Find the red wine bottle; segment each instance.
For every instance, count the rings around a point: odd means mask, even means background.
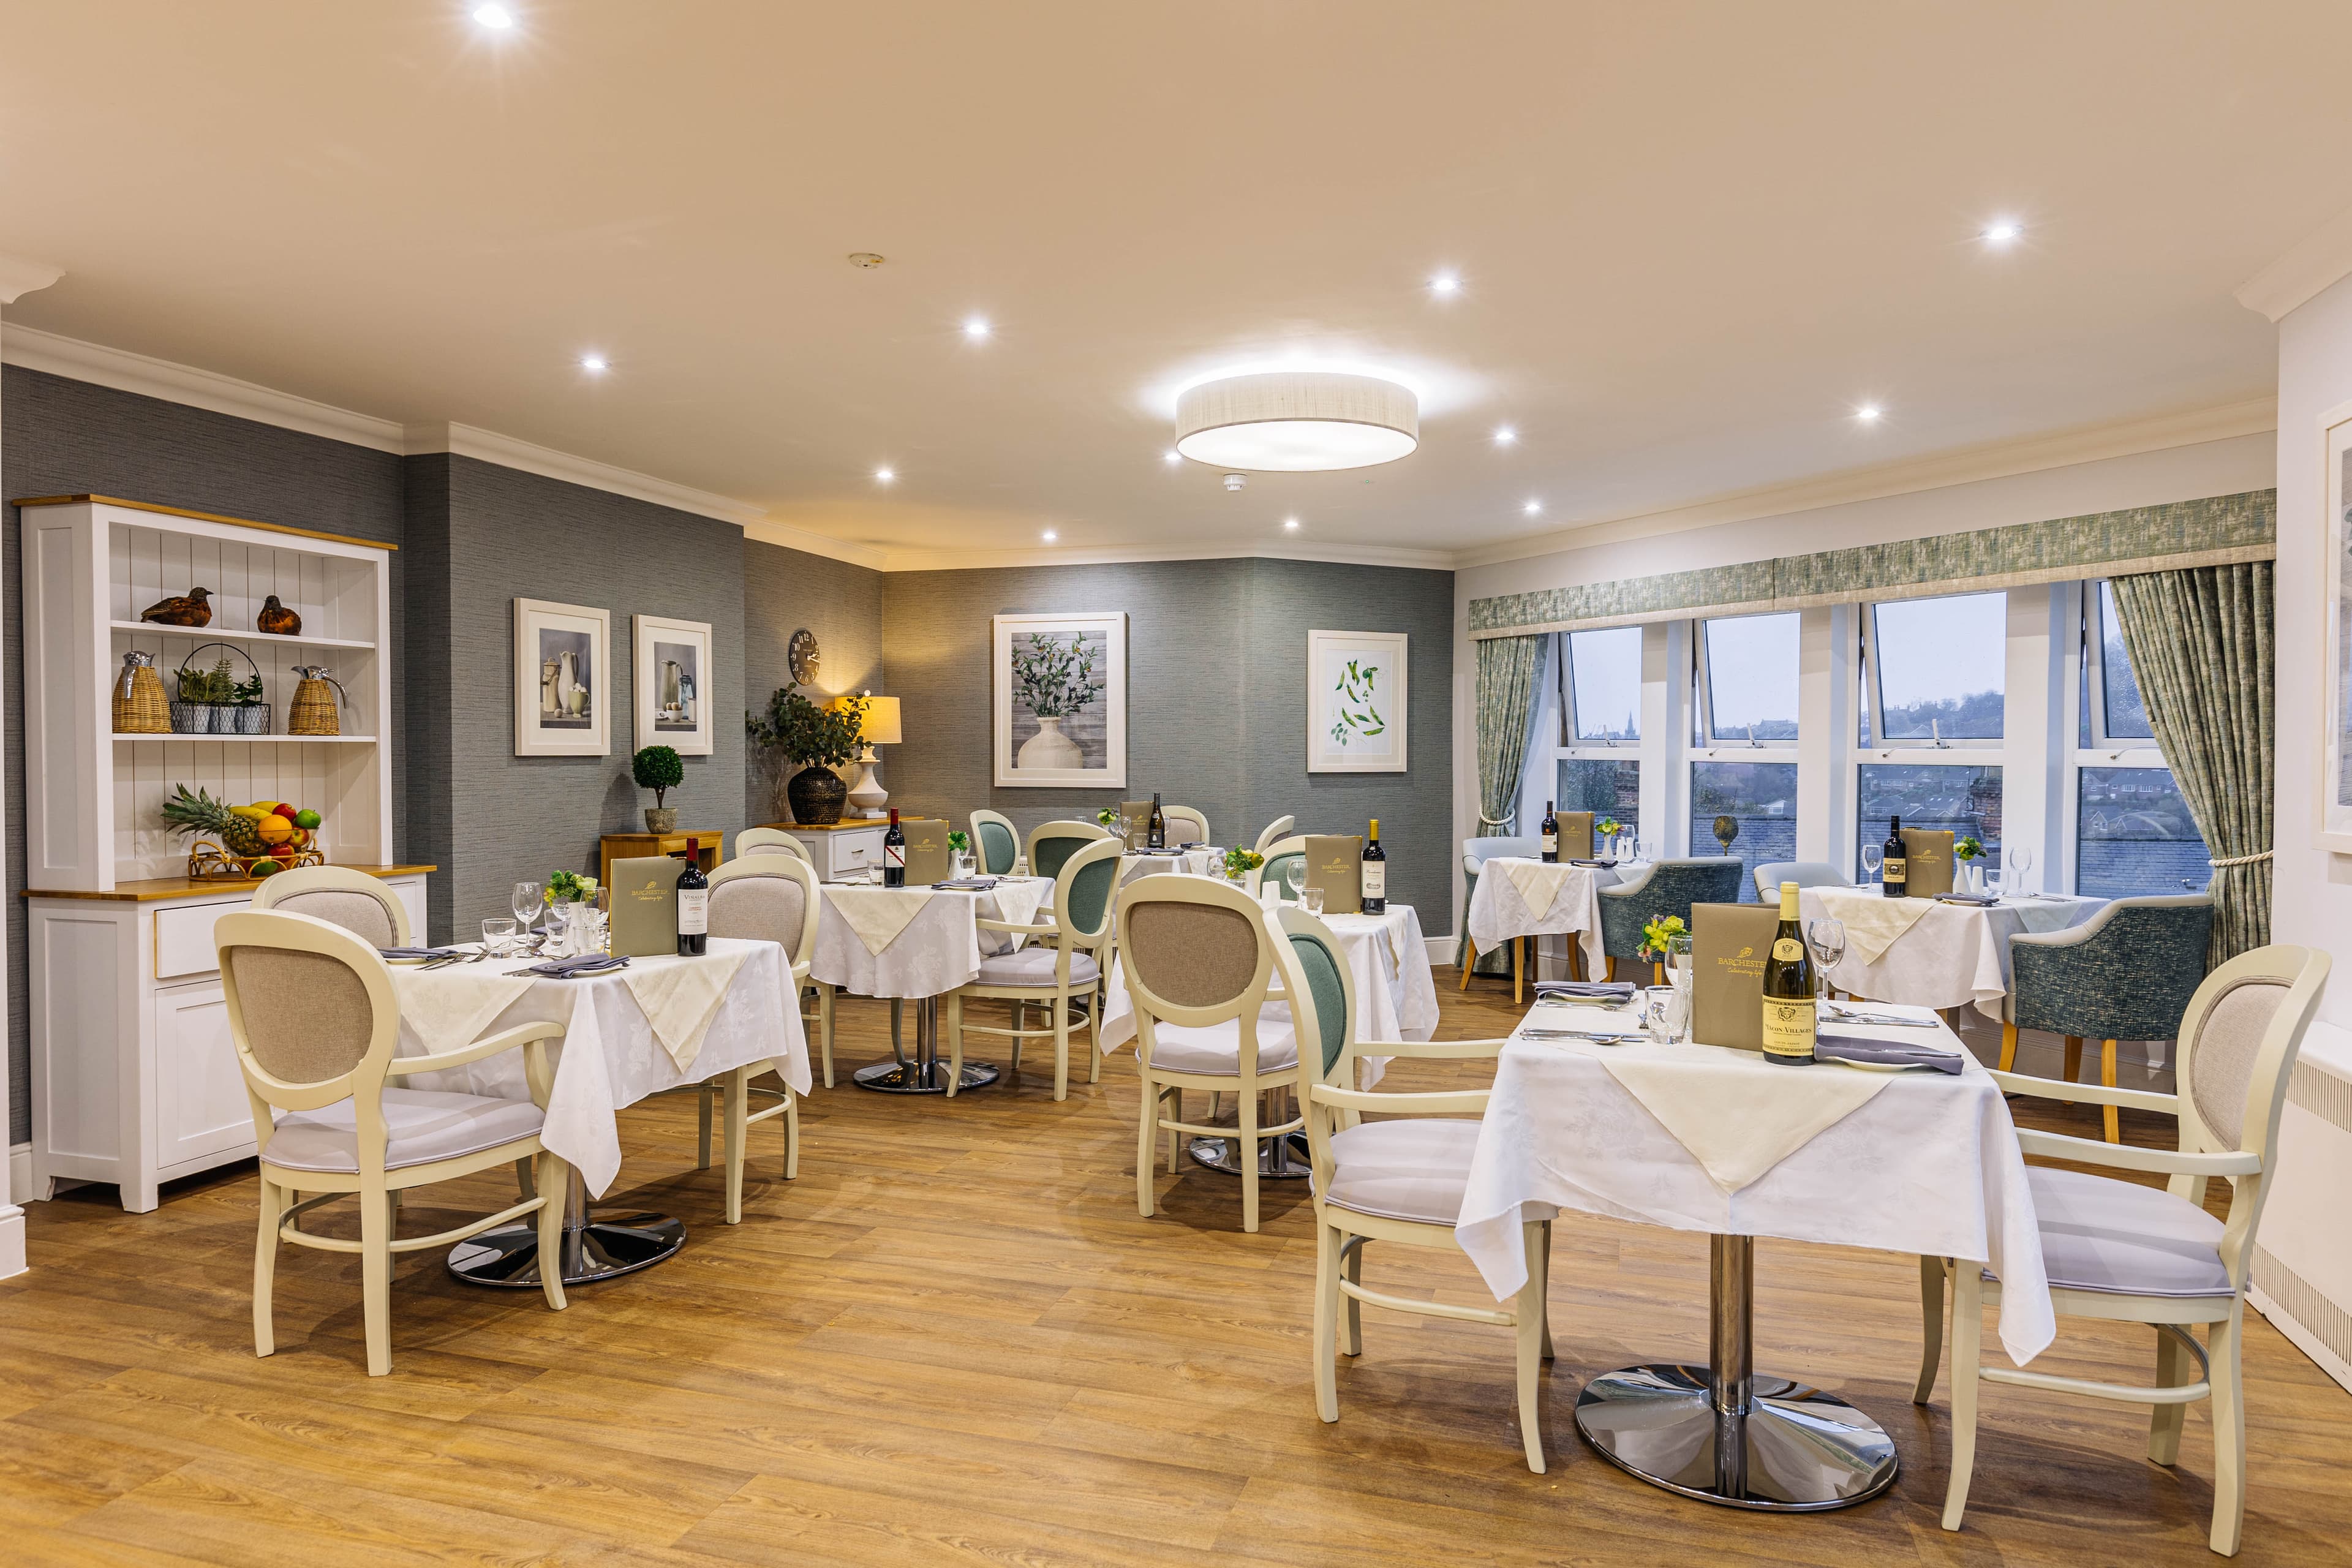
[[[1366,915],[1383,915],[1386,910],[1385,887],[1386,854],[1380,842],[1379,819],[1370,819],[1368,842],[1361,855],[1360,908]]]
[[[907,867],[907,847],[905,835],[900,826],[898,809],[894,807],[889,809],[889,821],[884,836],[884,883],[886,887],[901,888],[906,885]]]
[[[678,934],[677,952],[682,955],[704,956],[708,952],[709,879],[699,867],[698,839],[688,838],[684,868],[676,885]]]

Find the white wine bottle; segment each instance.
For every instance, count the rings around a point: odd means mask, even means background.
[[[1762,992],[1762,1048],[1767,1061],[1787,1065],[1813,1064],[1817,1021],[1814,965],[1800,930],[1799,885],[1792,880],[1780,883],[1780,909],[1778,928],[1764,968]]]

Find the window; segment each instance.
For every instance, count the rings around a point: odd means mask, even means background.
[[[1563,672],[1563,745],[1638,742],[1643,628],[1628,626],[1594,631],[1568,633],[1563,639],[1567,653]]]
[[[2086,668],[2095,662],[2100,672],[2104,715],[2102,732],[2108,741],[2153,740],[2153,731],[2124,640],[2111,584],[2103,581],[2097,584],[2097,603],[2086,626],[2095,658],[2086,661]]]
[[[2208,850],[2169,770],[2162,767],[2084,767],[2079,773],[2076,892],[2105,898],[2201,890],[2210,880]]]
[[[2002,738],[2007,643],[2007,595],[1990,594],[1887,603],[1872,606],[1868,657],[1877,709],[1876,732],[1884,744],[1913,741],[1997,740]]]
[[[1953,831],[1957,837],[1977,837],[1990,856],[1997,855],[2001,840],[2002,768],[1928,763],[1864,763],[1858,768],[1858,825],[1856,847],[1882,846],[1889,835],[1891,818],[1899,815],[1906,827]]]
[[[1703,622],[1701,646],[1701,692],[1706,738],[1715,742],[1794,741],[1798,736],[1800,615],[1790,612]]]
[[[1760,864],[1796,859],[1798,764],[1791,763],[1737,763],[1702,762],[1692,763],[1692,819],[1689,843],[1693,856],[1724,853],[1738,857],[1748,872]],[[1756,901],[1752,874],[1740,878],[1740,901]]]
[[[1558,763],[1557,805],[1559,811],[1591,811],[1597,822],[1614,817],[1624,833],[1638,833],[1640,763],[1636,761],[1600,760],[1564,758]]]

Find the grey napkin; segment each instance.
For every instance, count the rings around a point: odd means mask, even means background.
[[[530,966],[521,972],[553,978],[584,977],[626,967],[630,962],[627,957],[604,954],[582,954]]]
[[[1555,981],[1536,983],[1534,989],[1538,998],[1559,997],[1621,1004],[1632,1001],[1637,987],[1627,982]]]
[[[459,955],[464,950],[452,947],[428,947],[407,946],[380,948],[380,955],[388,960],[433,959]]]
[[[1964,1070],[1965,1058],[1962,1053],[1906,1042],[1819,1032],[1816,1037],[1815,1054],[1821,1058],[1843,1059],[1876,1065],[1922,1066],[1956,1076]]]

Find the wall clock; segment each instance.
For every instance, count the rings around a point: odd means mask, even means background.
[[[803,686],[815,683],[820,665],[820,652],[817,639],[812,631],[803,628],[795,631],[788,643],[788,668],[793,681]]]

